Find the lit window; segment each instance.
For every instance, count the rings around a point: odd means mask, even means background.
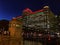
[[[19,27],[21,25],[16,24],[16,27]]]
[[[15,26],[15,24],[12,25]]]
[[[47,25],[47,28],[50,28],[50,25]]]

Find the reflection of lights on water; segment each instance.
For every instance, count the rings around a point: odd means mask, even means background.
[[[4,34],[8,33],[6,32],[8,31],[4,31]]]
[[[60,26],[60,23],[59,24]]]
[[[38,36],[42,36],[42,34],[38,34]]]

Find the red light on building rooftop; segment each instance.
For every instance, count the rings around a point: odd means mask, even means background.
[[[27,12],[32,13],[32,11],[28,8],[27,8],[23,10],[23,12]]]
[[[17,18],[22,18],[22,16],[18,16]]]
[[[37,11],[36,11],[31,14],[34,14],[38,12],[44,12],[44,10],[42,9]]]

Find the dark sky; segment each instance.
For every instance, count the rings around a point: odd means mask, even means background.
[[[58,14],[60,10],[60,1],[58,0],[0,0],[0,20],[3,19],[11,20],[13,16],[14,17],[19,16],[21,15],[23,10],[28,7],[29,8],[33,11],[38,10],[43,8],[41,7],[45,7],[43,6],[48,5],[50,8],[54,13],[54,14]]]

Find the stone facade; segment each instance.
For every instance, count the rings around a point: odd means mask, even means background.
[[[20,45],[24,44],[22,42],[22,21],[21,23],[20,18],[16,18],[18,17],[14,18],[9,22],[9,28],[10,36],[12,40],[17,40],[17,41],[19,44]]]

